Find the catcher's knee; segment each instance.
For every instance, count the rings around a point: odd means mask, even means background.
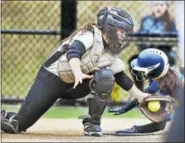
[[[89,85],[92,92],[93,93],[99,96],[100,99],[103,100],[107,99],[107,95],[108,97],[112,91],[114,84],[115,79],[113,74],[112,70],[108,69],[102,69],[97,71],[96,71]]]

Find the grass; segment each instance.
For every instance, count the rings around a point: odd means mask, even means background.
[[[78,116],[87,115],[88,113],[88,108],[86,107],[79,107],[65,106],[61,106],[59,107],[53,106],[42,116],[45,118],[78,118]],[[121,115],[117,116],[112,114],[113,113],[108,113],[107,109],[106,108],[103,114],[103,118],[142,118],[145,116],[139,111],[140,110],[136,108],[132,110],[131,111]],[[21,105],[2,105],[2,109],[5,109],[9,111],[16,112],[19,110],[20,106]]]

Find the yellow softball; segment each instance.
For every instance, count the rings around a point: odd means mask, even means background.
[[[152,112],[156,112],[160,110],[161,106],[160,102],[158,101],[152,101],[148,103],[148,109]]]

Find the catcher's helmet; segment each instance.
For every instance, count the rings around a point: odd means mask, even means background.
[[[124,10],[120,9],[122,8],[112,7],[105,7],[98,12],[97,17],[97,26],[105,33],[107,33],[108,37],[108,41],[109,47],[112,52],[116,54],[119,54],[127,44],[127,42],[126,38],[123,40],[119,39],[119,37],[117,33],[117,29],[119,28],[124,30],[126,32],[126,36],[127,38],[128,34],[132,33],[134,24],[133,23],[132,17]]]
[[[141,75],[146,78],[151,79],[155,78],[159,78],[163,76],[168,72],[169,66],[168,59],[166,55],[163,51],[162,51],[158,49],[151,48],[144,50],[137,56],[139,57],[131,61],[131,63],[132,73],[135,74],[134,71],[134,70]],[[138,76],[136,75],[135,75],[136,77]]]

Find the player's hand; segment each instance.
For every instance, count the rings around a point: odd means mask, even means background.
[[[150,96],[153,96],[151,94],[147,93],[143,93],[142,96],[138,97],[138,99],[137,99],[139,103],[142,103],[144,99],[145,99]]]
[[[80,85],[83,81],[83,79],[92,79],[93,75],[89,75],[82,73],[77,74],[79,75],[75,75],[75,82],[73,88],[75,89],[78,84],[80,83]]]

